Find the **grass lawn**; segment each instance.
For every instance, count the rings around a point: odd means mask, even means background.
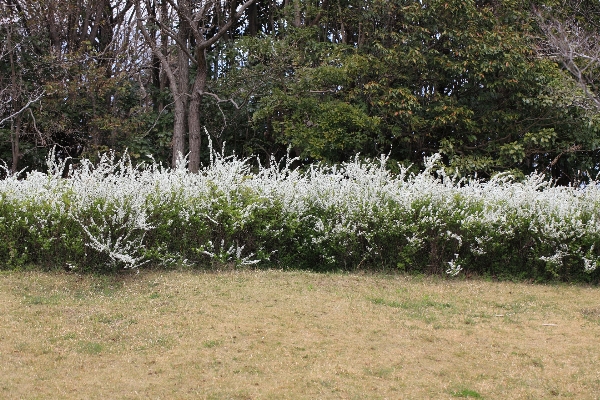
[[[220,399],[288,399],[345,398],[352,399],[445,398],[528,399],[555,398],[600,399],[600,288],[565,285],[536,285],[476,280],[448,280],[400,275],[320,274],[304,272],[254,271],[205,273],[201,272],[144,272],[110,277],[61,273],[19,272],[0,272],[0,398],[155,399],[197,398]]]

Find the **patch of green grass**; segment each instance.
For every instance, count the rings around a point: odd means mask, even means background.
[[[389,378],[395,371],[395,369],[391,367],[380,367],[376,368],[366,368],[364,372],[368,375],[373,376],[384,379]]]
[[[451,308],[453,307],[452,304],[445,302],[437,302],[432,300],[429,296],[426,295],[419,299],[403,301],[390,300],[380,297],[367,298],[372,304],[383,305],[390,307],[397,308],[401,308],[406,310],[417,311],[421,311],[428,308],[434,308],[440,310]]]
[[[219,346],[222,342],[219,340],[207,340],[202,343],[202,346],[205,348],[213,348]]]
[[[477,392],[473,390],[466,388],[462,388],[462,389],[455,391],[451,393],[453,397],[464,398],[472,398],[483,399],[483,397]]]
[[[112,314],[98,313],[100,314],[96,314],[91,317],[93,321],[104,324],[112,324],[120,321],[124,319],[124,315],[122,313]]]
[[[68,341],[73,340],[77,338],[77,334],[73,332],[71,332],[66,334],[50,338],[49,337],[49,342],[55,344],[53,343],[57,343],[61,341]]]
[[[59,303],[62,297],[57,294],[53,294],[48,296],[44,295],[28,295],[30,294],[24,296],[24,304],[33,305],[54,305]]]
[[[103,344],[97,342],[83,341],[78,344],[78,348],[77,350],[78,352],[92,355],[96,355],[101,353],[104,349],[104,345],[101,345]]]
[[[402,303],[395,301],[386,300],[386,299],[377,297],[379,298],[369,298],[369,302],[370,301],[374,304],[378,305],[382,305],[395,308],[404,308]]]

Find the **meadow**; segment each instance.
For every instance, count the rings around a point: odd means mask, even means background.
[[[457,279],[400,274],[320,273],[300,271],[256,270],[207,272],[142,270],[135,272],[105,275],[58,272],[0,272],[0,397],[7,399],[137,398],[204,399],[427,399],[530,399],[553,398],[599,399],[600,387],[600,304],[597,287],[567,284],[535,284]]]

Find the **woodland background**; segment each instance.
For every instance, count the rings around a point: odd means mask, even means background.
[[[188,169],[195,173],[208,159],[207,132],[218,151],[262,158],[285,155],[288,149],[304,163],[321,162],[330,164],[348,161],[358,153],[365,158],[389,153],[389,164],[422,166],[424,156],[440,153],[448,173],[486,178],[506,170],[520,177],[535,171],[550,174],[559,184],[576,184],[595,177],[600,168],[600,2],[577,0],[536,1],[392,0],[232,0],[228,1],[168,0],[0,0],[0,158],[6,165],[5,173],[44,169],[52,147],[56,158],[95,158],[104,150],[127,151],[137,161],[155,161],[175,167],[179,153],[188,154]]]

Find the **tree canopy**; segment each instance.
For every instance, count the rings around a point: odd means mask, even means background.
[[[141,161],[150,155],[157,161],[176,166],[179,154],[187,155],[191,172],[208,159],[207,145],[200,139],[207,131],[217,149],[262,157],[285,154],[290,147],[302,162],[342,162],[355,156],[376,157],[385,152],[391,161],[420,166],[424,157],[439,152],[448,171],[462,176],[476,174],[482,178],[507,170],[518,176],[537,171],[551,174],[560,184],[572,184],[596,176],[599,166],[600,64],[597,43],[600,27],[600,9],[595,2],[569,0],[540,3],[536,1],[380,0],[201,0],[81,0],[59,3],[43,0],[0,0],[0,157],[13,172],[26,168],[42,168],[49,150],[56,146],[58,157],[94,157],[100,150],[126,151]]]

